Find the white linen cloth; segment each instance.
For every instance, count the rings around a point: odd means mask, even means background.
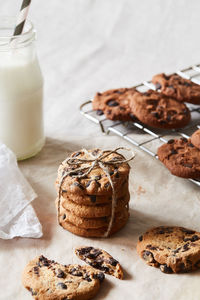
[[[34,210],[30,204],[37,196],[36,194],[19,169],[17,163],[16,158],[12,151],[5,146],[4,144],[0,143],[0,192],[1,190],[0,199],[0,238],[5,239],[11,239],[15,237],[27,237],[38,238],[42,236],[42,230],[41,225],[36,215]]]

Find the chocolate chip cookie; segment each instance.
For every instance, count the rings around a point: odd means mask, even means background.
[[[200,149],[200,129],[199,129],[193,133],[191,137],[191,141],[193,145],[199,149]]]
[[[74,164],[69,164],[66,160],[62,162],[58,170],[58,175],[56,183],[57,185],[57,189],[59,189],[61,184],[61,189],[73,194],[84,195],[105,195],[109,196],[113,193],[111,185],[108,177],[104,170],[97,165],[87,174],[81,178],[77,178],[77,175],[83,175],[83,171],[73,171],[74,169],[79,167],[83,168],[87,167],[91,167],[92,162],[87,162],[80,166],[78,159],[89,159],[94,158],[101,154],[103,155],[109,153],[108,151],[103,151],[99,149],[96,149],[85,152],[82,150],[75,152],[70,156],[71,160]],[[119,160],[126,159],[120,154],[116,153],[112,153],[103,159],[104,163],[108,162],[107,168],[110,176],[112,180],[114,186],[116,190],[120,188],[123,189],[124,185],[126,185],[128,181],[128,177],[130,169],[128,163],[124,163],[118,164]],[[66,175],[68,171],[72,171],[70,175]],[[116,162],[116,165],[112,165],[111,162]]]
[[[108,227],[110,220],[110,216],[98,217],[94,218],[80,217],[74,214],[70,211],[66,209],[61,206],[60,211],[60,224],[67,221],[67,222],[71,223],[76,226],[80,228],[89,229],[96,229],[104,227]],[[128,208],[126,206],[119,211],[114,213],[114,221],[119,221],[127,216],[128,212]]]
[[[97,93],[94,98],[92,102],[93,108],[94,111],[95,109],[98,115],[105,114],[106,118],[112,120],[118,120],[127,121],[132,120],[133,116],[130,109],[130,101],[132,98],[136,90],[133,88],[121,88],[117,89],[114,89],[106,91],[102,93]]]
[[[117,260],[113,258],[110,254],[105,251],[104,250],[92,247],[80,247],[75,249],[75,252],[77,256],[91,266],[108,274],[117,277],[115,278],[123,279],[123,271],[121,266]]]
[[[172,174],[180,177],[187,178],[200,178],[200,150],[193,145],[190,139],[181,138],[176,140],[172,139],[168,141],[169,142],[165,144],[158,148],[158,157],[161,162],[169,169]]]
[[[100,283],[104,280],[104,273],[98,272],[93,268],[89,266],[71,265],[62,265],[55,262],[44,257],[45,256],[40,256],[29,262],[25,268],[23,275],[22,280],[24,287],[30,291],[34,299],[39,300],[45,299],[54,300],[66,300],[64,299],[83,300],[92,299],[97,293],[100,287]]]
[[[112,207],[112,203],[105,204],[101,204],[94,206],[89,206],[77,204],[70,199],[68,198],[64,198],[61,196],[60,200],[60,204],[64,207],[63,208],[69,211],[73,214],[80,217],[91,218],[97,218],[102,217],[109,216],[111,215]],[[130,194],[128,192],[125,197],[117,199],[115,212],[118,212],[126,206],[129,202],[130,198]]]
[[[144,93],[138,92],[135,93],[130,103],[133,114],[143,123],[149,126],[157,128],[171,129],[176,128],[181,128],[185,126],[189,123],[191,118],[190,113],[188,109],[185,104],[177,101],[162,94],[152,90],[148,90],[148,91]]]
[[[137,251],[141,258],[150,266],[158,268],[165,273],[178,273],[189,272],[196,269],[200,268],[200,233],[193,230],[188,229],[180,227],[173,227],[161,226],[149,230],[141,236],[139,238],[137,245]]]
[[[178,75],[175,74],[167,76],[167,75],[163,73],[161,74],[155,75],[152,80],[152,81],[156,86],[156,88],[160,90],[162,94],[173,98],[179,101],[183,102],[187,102],[195,104],[200,104],[200,85],[194,83],[189,80],[183,78]]]
[[[63,221],[61,224],[62,227],[70,232],[79,236],[88,237],[104,237],[105,233],[106,234],[108,227],[94,228],[89,228],[87,229],[78,227],[71,223],[66,221]],[[128,209],[127,212],[122,219],[119,220],[115,219],[113,223],[113,225],[110,231],[109,232],[108,236],[110,236],[122,229],[126,224],[128,220],[129,216]]]
[[[112,196],[100,195],[87,195],[80,194],[80,195],[76,193],[77,194],[70,193],[66,190],[62,190],[62,197],[65,198],[69,199],[73,199],[73,203],[74,202],[78,204],[91,206],[95,206],[99,204],[107,204],[112,202]],[[126,193],[127,195],[128,186],[128,182],[126,182],[122,188],[121,189],[121,185],[119,189],[117,187],[116,194],[117,198],[125,197]]]

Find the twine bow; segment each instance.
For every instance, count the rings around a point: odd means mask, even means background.
[[[112,180],[109,171],[109,166],[116,166],[130,161],[136,156],[132,151],[132,156],[128,159],[124,159],[123,156],[121,158],[119,157],[105,161],[105,158],[109,156],[114,153],[119,155],[121,154],[116,151],[121,150],[131,151],[131,150],[123,147],[119,147],[113,150],[107,150],[101,151],[95,155],[89,152],[85,148],[80,151],[89,156],[89,158],[68,157],[63,163],[63,164],[67,163],[70,166],[76,167],[74,168],[63,172],[60,183],[59,188],[58,211],[58,221],[60,225],[60,204],[62,192],[62,185],[66,177],[70,175],[74,178],[80,179],[85,177],[96,167],[100,167],[104,172],[107,176],[111,186],[112,190],[112,197],[111,216],[107,230],[103,236],[108,237],[112,228],[113,223],[115,214],[116,202],[116,191]]]

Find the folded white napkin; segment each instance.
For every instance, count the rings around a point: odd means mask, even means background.
[[[42,236],[42,228],[40,223],[30,202],[34,200],[37,196],[36,194],[19,169],[17,163],[16,158],[12,151],[5,146],[4,144],[0,143],[0,238],[7,239],[11,239],[18,236],[25,237],[38,238]]]

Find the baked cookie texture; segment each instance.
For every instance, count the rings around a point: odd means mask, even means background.
[[[171,75],[167,76],[167,75],[163,73],[155,75],[152,79],[152,82],[155,84],[157,89],[161,91],[161,93],[169,97],[171,97],[181,102],[187,102],[195,104],[200,104],[200,85],[194,83],[189,80],[183,78],[176,74]]]
[[[191,137],[191,141],[193,145],[199,149],[200,149],[200,129],[199,129],[193,133]]]
[[[70,175],[66,176],[66,177],[62,184],[62,190],[66,191],[73,194],[83,195],[87,194],[88,195],[104,195],[108,196],[112,195],[112,189],[108,177],[105,173],[102,168],[96,166],[89,174],[79,179],[72,175],[80,175],[84,174],[79,170],[78,174],[75,172]],[[111,177],[114,187],[118,190],[122,189],[128,181],[128,177],[130,169],[129,165],[126,162],[117,166],[109,165],[109,173]],[[78,167],[78,164],[74,166],[70,166],[67,162],[63,161],[58,170],[58,176],[56,182],[58,188],[64,172],[70,171],[74,168]],[[90,159],[91,157],[87,154],[82,151],[79,151],[72,153],[71,157],[75,159],[77,158],[82,159]],[[104,161],[109,161],[111,160],[116,161],[119,159],[125,158],[120,154],[113,153],[106,157]],[[101,153],[101,149],[96,149],[88,151],[94,156]],[[81,166],[84,167],[88,165],[88,163],[86,163]]]
[[[180,177],[187,178],[191,178],[195,179],[200,178],[200,150],[193,145],[190,139],[182,138],[178,139],[171,139],[165,144],[159,147],[157,152],[159,160],[169,169],[172,174]]]
[[[189,110],[184,103],[181,103],[176,100],[172,98],[167,97],[156,91],[150,90],[144,93],[138,92],[135,93],[130,103],[133,114],[143,123],[149,126],[157,128],[170,129],[177,128],[181,128],[185,126],[190,122],[191,116]]]
[[[113,258],[110,254],[103,250],[98,248],[90,247],[79,247],[75,249],[75,251],[76,255],[82,260],[84,261],[91,266],[102,271],[119,279],[123,279],[123,271],[121,266],[117,260]]]
[[[130,102],[136,90],[133,88],[120,88],[118,89],[114,89],[106,91],[102,93],[97,93],[94,98],[92,102],[93,110],[96,110],[98,115],[105,114],[106,118],[112,120],[116,120],[129,121],[133,119],[133,116],[130,109]]]
[[[126,224],[129,217],[129,205],[130,197],[128,189],[128,180],[130,168],[126,162],[116,163],[125,159],[121,154],[115,153],[109,154],[109,151],[102,151],[98,149],[93,150],[89,150],[89,153],[82,150],[75,152],[70,156],[73,162],[72,166],[68,160],[66,160],[61,164],[58,170],[58,176],[56,182],[57,197],[56,202],[56,206],[58,214],[58,221],[61,226],[74,234],[86,237],[101,237],[113,234],[122,228]],[[109,155],[102,160],[110,163],[106,165],[107,171],[105,172],[98,164],[85,175],[79,170],[78,173],[76,169],[80,167],[78,159],[87,160],[102,154]],[[91,161],[87,162],[84,161],[80,168],[90,167],[92,163]],[[116,194],[114,206],[113,205],[113,190],[110,181],[111,179]],[[83,177],[79,178],[78,175],[84,175]],[[112,221],[112,228],[108,230],[110,227]],[[107,230],[110,232],[107,234]],[[66,173],[71,171],[71,173]]]
[[[39,300],[65,300],[69,299],[78,300],[83,300],[92,299],[97,293],[100,287],[101,282],[104,280],[104,273],[100,272],[89,266],[71,265],[63,265],[59,264],[54,261],[48,259],[41,255],[42,256],[37,257],[28,263],[24,270],[22,277],[23,286],[30,291],[34,299]]]
[[[150,266],[158,268],[165,273],[180,273],[189,272],[196,269],[200,269],[200,233],[193,230],[188,229],[180,227],[161,226],[148,230],[147,232],[140,236],[137,245],[137,251],[141,258]]]

